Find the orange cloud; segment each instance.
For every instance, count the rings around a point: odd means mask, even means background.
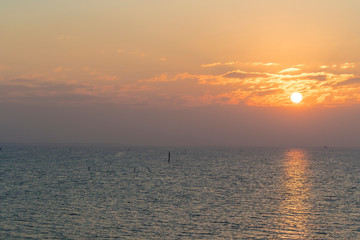
[[[211,67],[220,66],[229,66],[237,64],[237,62],[233,61],[229,62],[216,62],[208,64],[202,64],[201,67],[207,68]]]
[[[204,68],[208,67],[212,67],[217,66],[223,64],[220,62],[213,62],[215,63],[206,64],[202,64],[201,67],[206,67]]]
[[[279,72],[280,73],[285,73],[298,71],[301,69],[298,68],[293,67],[285,69],[284,69]]]
[[[321,69],[325,69],[330,68],[330,66],[326,65],[321,65],[320,67]]]
[[[260,62],[256,62],[252,63],[249,63],[256,66],[260,66],[258,65],[263,66],[277,66],[281,65],[278,63],[274,63],[270,62],[266,63]]]
[[[24,74],[10,80],[1,80],[1,100],[6,101],[27,101],[48,98],[52,101],[60,101],[61,97],[68,97],[67,101],[93,101],[114,102],[130,104],[146,104],[152,106],[173,107],[185,107],[217,104],[224,105],[245,104],[253,106],[274,106],[285,107],[294,105],[290,100],[291,92],[300,92],[303,96],[303,102],[297,105],[311,107],[316,105],[331,106],[338,106],[356,104],[360,104],[360,75],[349,73],[336,73],[328,71],[324,68],[319,71],[306,71],[299,69],[293,71],[282,71],[274,73],[259,69],[259,71],[249,71],[236,69],[218,74],[204,74],[180,73],[176,74],[164,73],[148,78],[135,81],[123,81],[124,77],[106,73],[88,67],[76,69],[72,69],[64,74],[66,68],[58,67],[46,73]],[[309,69],[305,65],[303,69]]]
[[[355,63],[345,63],[341,65],[340,68],[342,69],[355,68]]]
[[[286,72],[282,73],[274,74],[263,72],[247,72],[237,70],[218,75],[204,75],[188,74],[182,78],[175,76],[169,78],[165,74],[158,78],[163,82],[170,81],[179,81],[185,78],[197,79],[197,84],[201,85],[198,96],[190,96],[184,92],[188,102],[196,102],[196,98],[200,103],[207,104],[236,104],[243,103],[254,106],[290,106],[294,104],[290,101],[290,96],[292,92],[300,92],[304,95],[304,100],[299,106],[311,106],[319,104],[329,106],[334,106],[348,104],[360,103],[360,80],[354,74],[338,74],[323,72],[301,72],[297,74],[287,75]],[[180,93],[179,98],[183,98]]]
[[[242,79],[253,78],[266,77],[267,75],[263,73],[251,73],[240,71],[233,71],[228,73],[227,73],[222,77],[229,78]]]

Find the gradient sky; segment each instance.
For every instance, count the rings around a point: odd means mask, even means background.
[[[130,145],[183,145],[280,146],[360,146],[360,1],[356,0],[240,0],[201,0],[197,1],[139,0],[134,1],[116,0],[99,1],[91,0],[32,0],[2,0],[0,7],[0,142],[7,142],[116,143]],[[299,104],[291,103],[290,98],[291,92],[300,92],[305,99]]]

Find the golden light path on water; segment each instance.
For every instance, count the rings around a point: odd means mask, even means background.
[[[306,151],[299,149],[294,149],[286,152],[283,164],[284,170],[284,180],[282,187],[283,200],[279,207],[279,219],[277,219],[279,226],[279,234],[281,238],[290,239],[303,239],[309,236],[308,222],[311,212],[311,207],[308,201],[310,196],[310,192],[309,169],[308,171],[309,163]]]

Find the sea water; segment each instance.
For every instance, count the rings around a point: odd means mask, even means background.
[[[152,148],[78,145],[70,146],[3,145],[0,154],[0,239],[360,239],[360,149],[336,149],[234,148]],[[170,164],[168,160],[169,150],[171,154]]]

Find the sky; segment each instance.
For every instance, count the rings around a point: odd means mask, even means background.
[[[51,0],[2,0],[0,7],[0,143],[113,143],[129,145],[176,146],[360,146],[360,59],[360,1],[356,0],[222,0],[175,1],[163,0],[106,0]],[[297,104],[290,101],[292,92],[302,93],[303,101]]]

